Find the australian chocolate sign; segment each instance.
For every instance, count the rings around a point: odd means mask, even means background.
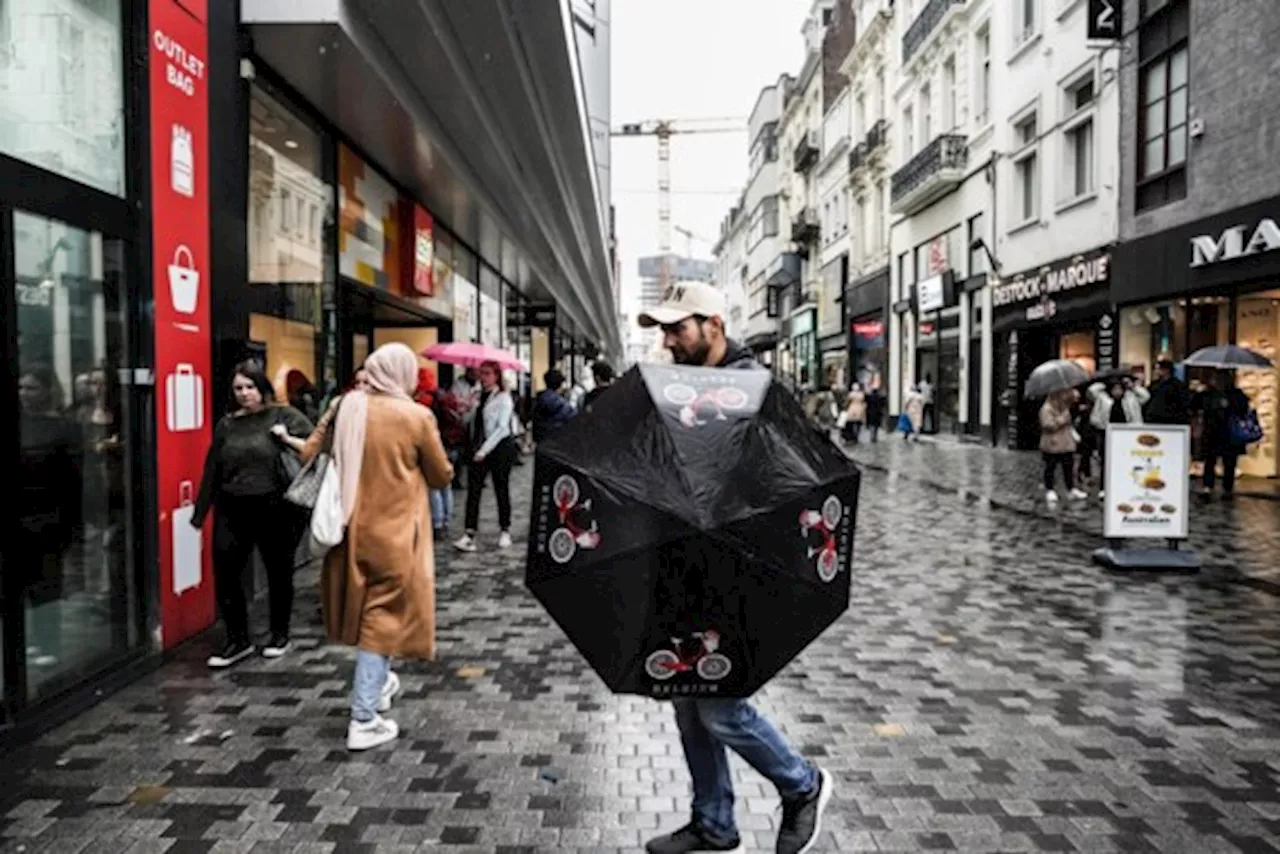
[[[993,286],[992,295],[993,308],[997,310],[1026,309],[1036,316],[1028,319],[1043,319],[1053,314],[1052,305],[1057,298],[1079,291],[1108,287],[1110,280],[1111,254],[1109,249],[1099,249],[1060,260],[1033,270],[1018,274]]]

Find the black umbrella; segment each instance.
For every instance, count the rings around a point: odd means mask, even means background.
[[[1229,370],[1244,368],[1260,368],[1264,369],[1273,367],[1272,362],[1263,355],[1249,349],[1232,345],[1223,345],[1200,349],[1186,358],[1184,364],[1190,367],[1205,367]]]
[[[1043,398],[1056,392],[1074,388],[1089,381],[1089,373],[1075,361],[1061,359],[1055,359],[1037,366],[1031,373],[1026,383],[1024,396],[1028,398]]]
[[[646,365],[629,371],[592,411],[577,418],[538,448],[526,584],[613,692],[657,696],[750,696],[805,648],[848,607],[859,472],[827,438],[812,431],[799,404],[765,372]]]

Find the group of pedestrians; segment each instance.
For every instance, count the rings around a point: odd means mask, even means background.
[[[1223,495],[1233,495],[1237,464],[1247,445],[1233,425],[1250,414],[1249,399],[1235,385],[1231,371],[1215,371],[1204,388],[1194,393],[1177,374],[1174,362],[1164,359],[1157,363],[1155,380],[1146,388],[1133,376],[1117,374],[1079,389],[1068,389],[1049,395],[1039,412],[1039,422],[1045,496],[1051,506],[1060,500],[1056,487],[1058,471],[1070,498],[1083,501],[1089,497],[1083,486],[1094,477],[1094,457],[1097,457],[1098,498],[1105,498],[1106,431],[1113,424],[1155,424],[1190,425],[1193,437],[1193,455],[1203,463],[1201,494],[1208,495],[1214,490],[1218,463],[1223,467]]]

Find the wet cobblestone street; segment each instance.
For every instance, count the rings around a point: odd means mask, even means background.
[[[804,751],[831,771],[838,783],[818,851],[1280,852],[1280,599],[1248,578],[1274,578],[1280,535],[1280,502],[1253,501],[1211,506],[1193,518],[1194,543],[1211,566],[1202,577],[1125,577],[1092,567],[1087,556],[1099,543],[1094,508],[1047,511],[1026,479],[1026,462],[1007,463],[987,450],[889,443],[856,452],[868,462],[858,519],[853,600],[848,613],[756,699]],[[228,673],[211,674],[202,664],[217,636],[187,645],[172,662],[6,760],[0,824],[5,851],[203,852],[636,851],[651,834],[683,824],[689,806],[687,777],[670,710],[658,702],[610,695],[522,586],[523,550],[462,556],[438,544],[439,660],[397,667],[407,688],[393,714],[403,733],[393,747],[349,755],[344,744],[353,651],[321,643],[313,574],[299,577],[294,651],[280,661],[253,660]],[[748,851],[772,851],[778,801],[761,778],[737,762],[740,820]],[[517,542],[526,530],[530,464],[516,471]]]

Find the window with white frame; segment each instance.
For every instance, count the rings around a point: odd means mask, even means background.
[[[1095,188],[1095,108],[1097,95],[1094,71],[1092,67],[1087,73],[1071,81],[1064,89],[1064,119],[1062,127],[1063,177],[1060,198],[1064,202],[1082,198],[1092,193]]]
[[[1033,222],[1039,217],[1038,147],[1038,111],[1033,107],[1024,112],[1013,121],[1015,152],[1011,158],[1014,168],[1013,225],[1018,226]]]
[[[1028,42],[1039,33],[1040,22],[1039,7],[1041,0],[1010,0],[1014,5],[1014,44],[1015,48]]]
[[[991,90],[991,47],[990,28],[989,24],[984,26],[977,33],[975,51],[975,65],[977,77],[975,88],[975,123],[977,127],[984,127],[990,122]]]
[[[933,140],[932,92],[930,83],[921,87],[919,98],[921,132],[920,137],[920,144],[925,147]]]
[[[956,81],[956,60],[954,55],[948,57],[943,64],[942,75],[942,114],[941,129],[943,133],[950,133],[958,127],[958,105]]]
[[[910,105],[903,109],[902,118],[903,140],[903,162],[907,161],[914,155],[916,150],[915,141],[914,120],[913,111]]]

